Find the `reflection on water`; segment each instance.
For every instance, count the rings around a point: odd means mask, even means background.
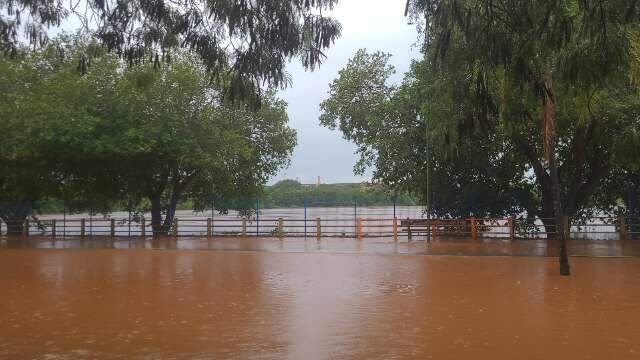
[[[16,238],[6,237],[0,238],[0,248],[8,248],[12,249],[23,248],[88,249],[134,249],[138,248],[155,249],[251,251],[286,252],[366,253],[381,254],[416,254],[494,256],[557,256],[557,242],[553,240],[520,240],[513,242],[495,239],[480,239],[474,242],[470,239],[458,238],[439,238],[430,244],[423,241],[405,241],[394,242],[392,238],[367,238],[361,241],[351,238],[323,238],[319,240],[312,238],[295,238],[217,237],[209,239],[205,237],[196,237],[176,238],[170,237],[154,239],[150,238],[111,237],[97,237],[53,239],[49,237],[38,237]],[[569,245],[569,254],[576,256],[631,256],[640,257],[640,241],[635,240],[621,241],[595,240],[570,240]]]
[[[263,358],[316,359],[339,358],[532,359],[637,358],[640,347],[636,334],[640,320],[640,258],[572,258],[574,276],[558,277],[556,259],[533,257],[400,256],[396,255],[213,251],[97,250],[93,249],[53,250],[16,249],[0,251],[0,358],[74,359],[79,358]]]

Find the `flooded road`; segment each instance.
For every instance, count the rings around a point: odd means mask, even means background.
[[[287,359],[370,358],[497,359],[635,359],[640,357],[640,258],[572,258],[574,276],[559,278],[555,259],[542,257],[492,257],[385,255],[346,253],[309,253],[124,249],[4,249],[0,251],[0,359],[172,359],[248,358]]]

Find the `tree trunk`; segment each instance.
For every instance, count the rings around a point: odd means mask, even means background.
[[[175,217],[175,213],[177,206],[177,198],[175,199],[172,197],[167,207],[167,213],[164,220],[163,227],[166,231],[168,234],[168,232],[171,228]]]
[[[23,200],[0,205],[0,216],[7,226],[7,235],[12,236],[19,236],[23,234],[24,222],[32,212],[33,208],[33,201],[29,200]]]
[[[556,228],[557,230],[554,206],[553,197],[554,199],[553,192],[550,185],[546,187],[542,186],[542,199],[541,206],[540,219],[543,224],[547,238],[551,238],[556,237]]]
[[[551,68],[551,64],[546,64],[544,69],[543,82],[544,82],[542,99],[543,115],[542,123],[543,131],[543,140],[545,156],[549,170],[550,182],[552,193],[554,214],[556,226],[556,236],[558,244],[560,275],[570,275],[570,266],[568,258],[566,237],[562,228],[563,220],[563,214],[561,202],[561,193],[555,152],[556,134],[555,112]]]
[[[162,214],[161,197],[159,194],[155,194],[150,196],[151,208],[151,214],[152,220],[151,218],[152,236],[156,237],[168,234],[164,228],[162,222]]]

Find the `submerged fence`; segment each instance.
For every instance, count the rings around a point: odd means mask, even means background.
[[[176,237],[218,237],[222,236],[315,238],[330,237],[355,238],[387,238],[404,241],[447,238],[492,239],[519,239],[554,238],[558,229],[546,219],[500,218],[425,219],[421,207],[405,207],[401,209],[380,207],[376,208],[341,208],[301,209],[269,209],[261,211],[250,217],[244,217],[237,213],[223,215],[185,212],[178,213],[166,235]],[[10,227],[13,234],[25,236],[40,236],[56,238],[105,236],[110,237],[145,237],[155,235],[149,217],[135,218],[116,213],[109,217],[83,216],[85,215],[43,217],[37,221],[25,221],[0,224],[0,234],[6,235]],[[567,217],[559,230],[573,238],[619,240],[640,238],[640,225],[625,217],[595,217],[588,221],[572,222]]]

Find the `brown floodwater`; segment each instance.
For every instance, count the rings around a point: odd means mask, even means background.
[[[396,254],[251,251],[208,251],[137,249],[25,249],[0,249],[0,359],[212,359],[229,358],[304,359],[392,359],[397,358],[454,359],[640,359],[640,258],[572,257],[573,276],[557,276],[557,261],[551,257],[439,256]]]

